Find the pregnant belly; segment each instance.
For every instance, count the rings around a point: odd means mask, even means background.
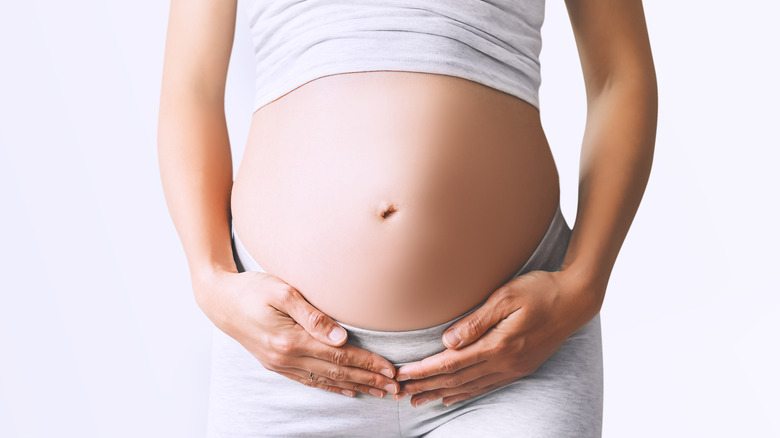
[[[535,108],[517,98],[464,79],[443,75],[403,72],[366,72],[328,76],[305,84],[254,113],[246,148],[232,191],[231,206],[235,230],[249,253],[267,271],[298,289],[309,302],[341,323],[377,330],[411,330],[443,323],[478,305],[522,266],[540,241],[559,202],[558,173]]]

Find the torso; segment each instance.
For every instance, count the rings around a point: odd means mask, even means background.
[[[544,234],[560,200],[557,170],[536,108],[521,99],[462,78],[435,74],[385,71],[338,74],[311,81],[261,108],[254,114],[244,155],[233,188],[231,206],[235,230],[249,253],[269,273],[296,287],[311,304],[342,323],[375,330],[413,330],[446,322],[478,305],[513,275],[524,264]]]

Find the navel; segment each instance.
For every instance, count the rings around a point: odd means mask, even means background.
[[[387,219],[398,211],[398,207],[394,204],[389,202],[383,202],[377,210],[379,218],[382,220],[386,220]]]

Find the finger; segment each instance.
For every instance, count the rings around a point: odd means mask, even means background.
[[[429,391],[413,396],[410,400],[412,407],[419,407],[430,402],[441,398],[443,404],[445,397],[451,405],[453,399],[461,398],[461,400],[485,393],[500,386],[499,382],[504,384],[509,383],[512,379],[507,379],[505,374],[499,373],[495,373],[481,377],[471,382],[462,388],[447,388]]]
[[[442,403],[446,406],[451,406],[451,405],[486,393],[507,385],[517,380],[516,378],[507,378],[491,384],[489,384],[478,390],[470,392],[449,396],[445,395],[442,400]]]
[[[403,365],[398,371],[397,379],[399,382],[412,379],[422,379],[441,374],[452,374],[462,369],[484,361],[485,357],[489,350],[486,350],[482,343],[478,343],[469,345],[465,348],[458,350],[446,350],[442,352],[426,358],[419,362],[415,362]]]
[[[486,362],[482,362],[450,374],[444,374],[435,376],[420,380],[411,380],[404,383],[401,389],[402,394],[411,396],[430,391],[442,389],[462,388],[483,377],[491,373],[485,366]],[[459,392],[466,392],[466,389],[460,389]]]
[[[339,365],[360,368],[375,373],[376,378],[386,377],[392,379],[395,375],[395,367],[386,359],[376,354],[350,344],[348,344],[338,347],[333,347],[314,341],[307,343],[304,350],[306,356],[324,360]]]
[[[283,291],[280,298],[282,310],[288,314],[312,336],[319,341],[332,346],[339,346],[344,344],[347,339],[347,333],[345,329],[336,323],[328,316],[313,306],[294,288],[290,287]]]
[[[316,372],[312,372],[311,379],[309,382],[309,373],[304,370],[296,368],[288,368],[281,371],[280,374],[287,374],[295,377],[292,379],[305,384],[308,386],[315,386],[323,388],[328,387],[336,388],[341,393],[345,395],[354,396],[356,392],[360,392],[380,398],[384,398],[387,392],[369,386],[347,381],[334,381],[322,375],[318,375]]]
[[[470,314],[462,318],[445,331],[442,337],[443,342],[446,347],[454,349],[463,347],[470,344],[480,337],[490,328],[506,317],[518,309],[513,309],[511,292],[509,288],[503,287],[493,292],[483,305]]]
[[[399,393],[400,385],[394,380],[378,374],[359,368],[339,365],[331,362],[309,357],[305,357],[300,360],[296,367],[301,369],[308,378],[308,372],[313,372],[315,376],[320,376],[333,382],[352,382],[369,388],[368,393],[383,399],[387,391],[393,394]]]
[[[354,397],[356,391],[349,389],[339,387],[321,383],[316,381],[309,381],[308,377],[302,377],[296,374],[289,373],[281,371],[277,371],[277,373],[283,376],[300,383],[306,386],[313,387],[325,390],[346,396],[350,397]]]

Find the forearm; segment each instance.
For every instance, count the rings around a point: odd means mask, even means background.
[[[654,73],[621,81],[615,80],[589,101],[587,118],[581,154],[577,212],[568,249],[561,267],[562,273],[575,284],[590,307],[591,314],[595,315],[601,307],[609,278],[616,259],[639,205],[647,184],[653,160],[657,117],[657,92]]]
[[[230,197],[232,186],[232,159],[223,105],[216,99],[201,97],[194,93],[164,91],[161,101],[158,131],[158,151],[160,171],[164,193],[171,217],[186,255],[193,283],[210,281],[215,274],[226,271],[237,272],[231,249],[229,222]],[[208,301],[214,297],[195,297],[204,311],[210,308]]]

